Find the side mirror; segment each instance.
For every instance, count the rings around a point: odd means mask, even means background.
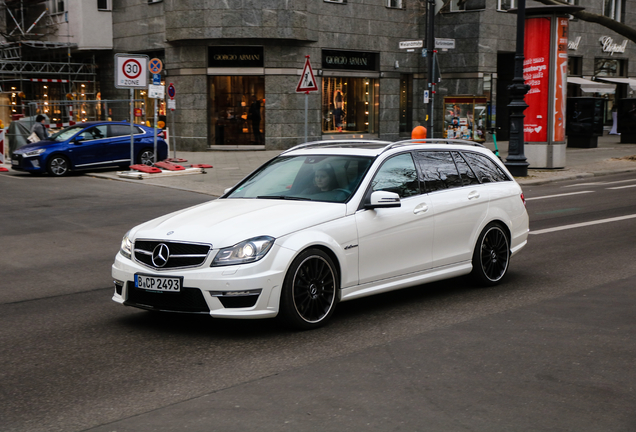
[[[228,193],[232,190],[232,187],[228,188],[227,187],[224,191],[224,195]]]
[[[367,202],[364,207],[367,209],[384,208],[390,208],[401,207],[401,203],[399,195],[397,193],[385,191],[376,191],[371,194],[368,204]]]

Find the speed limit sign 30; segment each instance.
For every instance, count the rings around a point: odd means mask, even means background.
[[[115,88],[147,88],[148,84],[148,55],[115,54]]]

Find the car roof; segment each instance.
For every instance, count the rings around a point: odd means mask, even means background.
[[[429,150],[433,149],[456,150],[469,150],[480,149],[479,152],[489,153],[490,151],[484,146],[478,143],[472,141],[453,139],[434,139],[405,140],[394,142],[374,140],[357,139],[341,140],[330,140],[311,142],[296,146],[281,153],[281,156],[304,155],[312,154],[331,155],[345,155],[368,156],[375,157],[384,153],[395,153],[405,149],[414,150]]]

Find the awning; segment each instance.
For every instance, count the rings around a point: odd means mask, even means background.
[[[615,94],[615,85],[607,84],[579,77],[572,77],[568,76],[566,81],[570,84],[576,84],[581,85],[581,89],[583,92],[590,93]]]
[[[632,90],[636,90],[636,79],[630,78],[622,78],[614,77],[610,78],[602,77],[598,77],[598,79],[605,81],[607,81],[620,84],[629,84]]]

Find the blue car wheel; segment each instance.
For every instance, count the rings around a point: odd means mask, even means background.
[[[55,155],[48,159],[47,166],[47,170],[50,175],[57,176],[63,176],[67,174],[70,170],[70,164],[67,158],[63,156],[59,155]]]

